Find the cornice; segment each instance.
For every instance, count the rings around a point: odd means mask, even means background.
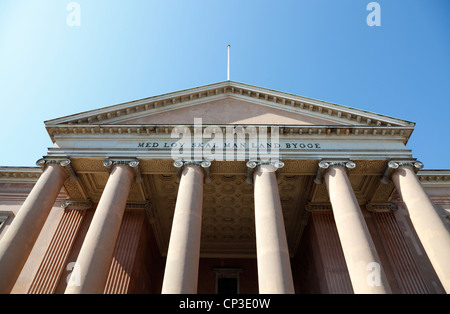
[[[42,173],[41,168],[37,167],[0,167],[0,182],[6,182],[10,183],[14,182],[21,183],[34,183],[38,180]]]
[[[340,138],[349,137],[369,137],[400,138],[405,145],[414,129],[409,127],[387,126],[345,126],[297,125],[219,125],[213,125],[221,129],[224,135],[228,127],[241,127],[244,129],[255,128],[256,134],[259,132],[259,127],[279,127],[279,136],[294,137],[310,137],[312,136]],[[169,136],[181,126],[172,125],[48,125],[47,130],[51,137],[54,143],[58,137],[74,137],[72,136],[87,138],[93,136],[131,136],[135,137],[156,136]],[[193,125],[182,126],[183,129],[187,128],[192,134],[201,131]],[[203,133],[209,125],[203,125],[201,132]]]
[[[429,186],[440,187],[450,187],[450,170],[419,170],[417,174],[418,177],[420,181],[425,187]]]

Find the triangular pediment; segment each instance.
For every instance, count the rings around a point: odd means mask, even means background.
[[[230,81],[218,83],[152,97],[98,109],[44,122],[48,127],[64,125],[194,125],[194,118],[202,118],[202,123],[222,125],[229,124],[300,125],[365,126],[413,127],[414,123],[365,111],[290,94]]]
[[[260,124],[267,125],[317,125],[338,124],[333,121],[310,116],[293,111],[289,111],[262,105],[233,97],[226,96],[220,99],[202,102],[202,103],[166,111],[152,114],[146,114],[136,117],[115,122],[114,124],[149,125],[163,124],[168,125],[175,124],[179,125],[186,124],[192,124],[195,119],[201,118],[203,124],[214,125],[232,124],[247,125],[256,125]]]

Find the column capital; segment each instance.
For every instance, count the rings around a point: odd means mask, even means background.
[[[315,180],[313,181],[317,184],[322,184],[323,180],[323,175],[327,169],[329,169],[333,167],[342,167],[348,169],[353,169],[357,166],[356,165],[353,161],[349,160],[321,160],[318,164],[318,169]]]
[[[368,212],[393,212],[397,211],[398,207],[396,204],[392,203],[369,203],[365,206]]]
[[[186,160],[175,160],[173,164],[175,168],[182,168],[187,166],[192,165],[198,166],[204,168],[208,168],[211,166],[211,162],[210,161],[205,159],[205,160],[198,161],[190,160],[184,161]]]
[[[67,208],[76,209],[82,210],[91,208],[92,204],[92,201],[90,200],[78,200],[66,199],[61,203],[61,207],[65,209]]]
[[[109,172],[111,172],[115,166],[120,165],[126,165],[130,167],[133,171],[135,176],[135,179],[136,183],[141,183],[143,180],[139,166],[139,162],[136,158],[118,157],[110,157],[103,161],[103,166],[107,168],[108,168]]]
[[[269,161],[253,160],[248,160],[246,164],[247,168],[253,169],[262,165],[272,165],[277,169],[283,168],[285,163],[280,160]]]
[[[260,167],[261,166],[273,166],[273,169],[276,174],[277,178],[277,182],[280,183],[279,180],[279,173],[278,169],[280,169],[284,167],[284,162],[280,160],[267,161],[255,160],[250,160],[246,162],[247,170],[247,174],[246,183],[249,184],[253,184],[253,174],[256,168]]]
[[[44,157],[36,161],[36,165],[40,167],[43,171],[49,165],[58,165],[63,168],[66,172],[71,182],[75,182],[79,179],[78,178],[71,164],[70,158],[66,157]]]
[[[179,183],[180,179],[181,173],[184,167],[192,165],[197,166],[203,169],[204,171],[205,179],[205,183],[210,183],[211,181],[211,175],[210,171],[211,161],[205,159],[203,160],[175,160],[173,164],[177,169],[177,177],[176,182]]]
[[[332,207],[331,204],[327,203],[308,203],[305,207],[306,212],[311,213],[311,212],[326,211],[332,211]]]
[[[415,172],[416,172],[424,166],[422,162],[415,160],[393,160],[389,161],[385,171],[381,180],[382,184],[388,184],[390,180],[392,173],[396,170],[403,167],[412,167]]]

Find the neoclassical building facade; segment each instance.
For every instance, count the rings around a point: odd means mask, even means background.
[[[343,106],[232,81],[226,81],[103,108],[46,121],[45,125],[53,145],[34,167],[0,167],[0,293],[58,294],[105,293],[191,294],[238,293],[250,294],[367,293],[441,294],[450,292],[450,170],[423,170],[423,165],[406,146],[416,124],[411,122]]]

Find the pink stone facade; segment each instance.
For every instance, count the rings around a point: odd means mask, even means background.
[[[423,170],[423,164],[414,158],[406,145],[414,128],[414,123],[325,102],[235,82],[227,81],[108,107],[47,121],[45,125],[53,144],[47,155],[37,161],[37,167],[0,167],[0,293],[6,294],[281,294],[445,294],[450,292],[450,170]],[[275,137],[257,142],[260,147],[271,144],[280,149],[269,161],[246,153],[245,158],[217,159],[195,156],[191,158],[174,158],[171,149],[176,140],[173,136],[183,132],[197,136],[204,134],[211,125],[218,131],[233,130],[231,137],[245,135],[242,126],[277,126]],[[264,130],[253,128],[247,135],[267,135]],[[203,125],[195,125],[200,117]]]
[[[67,289],[67,277],[73,270],[69,264],[75,262],[95,211],[95,205],[89,209],[64,209],[59,206],[65,198],[65,194],[62,190],[11,292],[22,294],[61,294]],[[419,240],[409,217],[407,209],[397,193],[393,195],[393,201],[399,208],[395,211],[383,211],[373,212],[361,209],[388,279],[392,293],[401,294],[439,294],[445,292]],[[354,293],[339,239],[331,207],[311,211],[297,254],[290,259],[295,293],[305,293],[345,294]],[[108,268],[108,274],[103,293],[110,294],[144,293],[157,294],[161,293],[165,264],[165,259],[158,250],[151,223],[144,210],[130,208],[125,211],[112,259]],[[204,258],[200,257],[198,293],[211,294],[216,293],[216,279],[212,268],[217,267],[241,267],[243,271],[240,275],[240,293],[254,294],[258,293],[257,258]],[[1,183],[0,212],[12,212],[0,230],[0,239],[5,233],[33,185],[32,183]],[[448,219],[450,199],[450,188],[429,186],[433,179],[419,173],[426,190],[444,220]]]

